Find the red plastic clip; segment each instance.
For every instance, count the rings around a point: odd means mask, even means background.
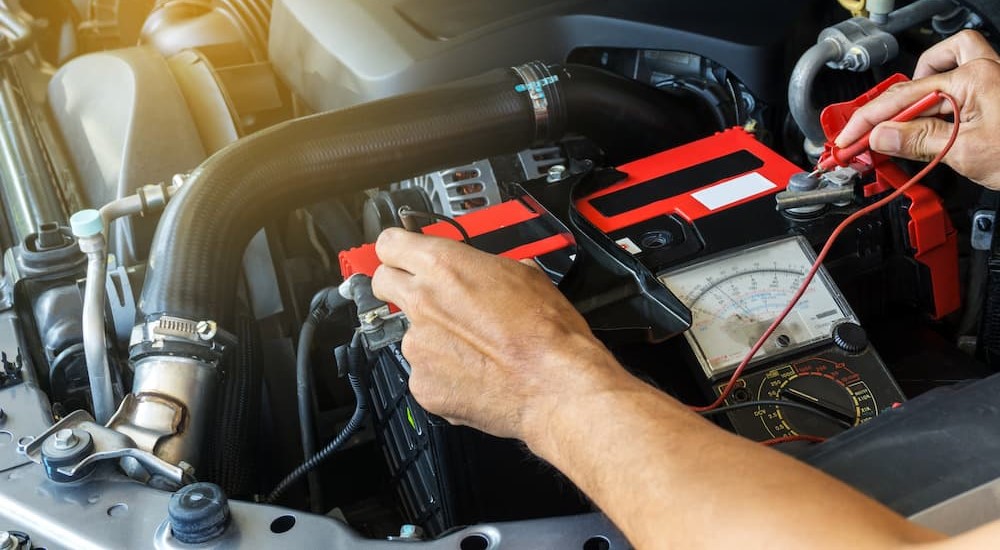
[[[934,300],[932,316],[939,319],[957,310],[961,304],[958,267],[957,234],[938,196],[931,190],[921,185],[915,185],[904,194],[910,202],[907,235],[914,259],[928,269]],[[875,181],[864,187],[864,197],[871,197],[900,187],[909,180],[909,175],[888,156],[869,151],[867,135],[850,147],[840,150],[832,144],[856,111],[898,83],[910,80],[905,75],[896,74],[854,100],[829,106],[822,113],[821,122],[828,141],[821,162],[838,166],[850,166],[864,175],[874,171]],[[901,122],[912,120],[940,102],[940,95],[935,91],[892,119]]]

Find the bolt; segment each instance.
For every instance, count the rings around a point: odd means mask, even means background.
[[[842,68],[854,72],[859,72],[867,70],[870,63],[869,58],[866,51],[858,47],[852,47],[847,53],[841,62]]]
[[[73,432],[73,429],[65,428],[56,432],[54,436],[54,447],[57,449],[64,450],[73,448],[79,440]]]
[[[547,181],[550,183],[558,182],[564,179],[566,174],[567,168],[563,165],[555,165],[550,167],[548,171]]]
[[[791,343],[791,339],[788,335],[782,334],[778,336],[776,343],[778,346],[783,348],[789,346]]]
[[[216,322],[208,320],[210,321],[199,321],[196,326],[196,331],[200,339],[206,341],[213,339],[216,336],[218,329]]]
[[[988,232],[992,230],[992,226],[993,224],[991,219],[985,216],[982,216],[976,219],[976,228],[980,231],[984,232]]]
[[[379,314],[377,310],[372,310],[361,314],[361,320],[363,324],[368,325],[372,325],[376,323],[380,318]]]
[[[0,550],[11,550],[17,547],[18,543],[17,539],[13,536],[7,531],[0,531]]]

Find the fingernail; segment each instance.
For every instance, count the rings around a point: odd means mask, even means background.
[[[902,134],[897,128],[888,128],[882,127],[874,130],[871,136],[870,143],[871,148],[877,151],[890,154],[897,153],[902,149]]]

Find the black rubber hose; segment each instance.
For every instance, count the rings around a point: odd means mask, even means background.
[[[567,70],[570,76],[568,83],[563,89],[569,131],[584,135],[597,142],[606,153],[611,164],[617,165],[644,157],[712,134],[725,129],[719,125],[715,109],[704,100],[689,92],[657,89],[632,80],[610,76],[606,71],[586,66],[572,65]]]
[[[579,130],[604,146],[611,146],[629,132],[654,132],[661,146],[678,145],[711,132],[714,128],[696,130],[692,102],[659,94],[656,90],[615,75],[587,67],[550,68],[531,63],[516,70],[500,70],[425,91],[287,122],[244,138],[212,156],[193,172],[166,210],[154,236],[140,307],[146,316],[166,314],[194,320],[216,320],[222,327],[230,326],[234,287],[244,250],[251,236],[271,218],[332,195],[358,191],[434,170],[521,149],[560,138],[567,128]],[[521,78],[527,67],[531,77]]]
[[[351,302],[340,295],[336,286],[319,290],[311,301],[309,313],[300,330],[296,355],[296,390],[303,459],[313,456],[316,451],[316,434],[314,418],[314,402],[313,377],[310,360],[310,354],[317,327],[323,321],[344,310]],[[321,487],[317,478],[310,472],[309,483],[311,501],[315,507],[321,500]]]

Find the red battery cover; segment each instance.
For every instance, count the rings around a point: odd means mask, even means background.
[[[469,234],[474,241],[479,237],[521,224],[529,223],[543,216],[520,200],[513,200],[465,215],[457,220]],[[510,248],[497,252],[498,255],[517,260],[535,258],[570,247],[575,245],[571,235],[563,233],[552,233],[531,242],[511,242]],[[339,256],[340,267],[344,278],[359,273],[372,276],[380,263],[375,251],[375,244],[366,244],[359,247],[341,252]],[[456,229],[447,223],[439,222],[423,228],[423,233],[461,241],[461,236]]]
[[[691,222],[784,190],[791,176],[803,170],[757,140],[742,128],[733,128],[703,139],[619,167],[620,171],[628,175],[628,179],[577,200],[576,205],[581,214],[605,233],[610,233],[662,215],[676,215]],[[749,175],[754,175],[753,184],[742,190],[734,186]],[[602,200],[613,201],[624,207],[602,207]],[[721,191],[710,201],[703,198],[717,189]]]

